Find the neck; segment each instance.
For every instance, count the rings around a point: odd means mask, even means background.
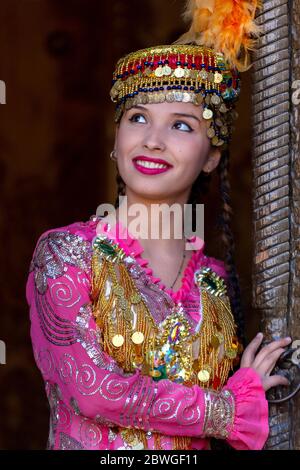
[[[185,244],[184,233],[184,206],[187,200],[187,194],[185,193],[175,198],[168,198],[156,200],[154,199],[149,200],[138,196],[128,191],[116,211],[117,221],[120,221],[122,225],[126,227],[129,233],[139,240],[147,256],[151,256],[152,251],[168,253],[182,252]]]

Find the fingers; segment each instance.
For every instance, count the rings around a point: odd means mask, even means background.
[[[260,367],[263,362],[267,359],[271,358],[273,354],[277,355],[277,352],[288,345],[291,341],[291,338],[287,337],[289,338],[285,338],[273,341],[269,344],[261,349],[255,358],[253,367]],[[283,351],[280,352],[278,357],[284,352],[284,348]]]
[[[288,386],[290,383],[288,379],[280,375],[275,375],[265,378],[264,383],[264,390],[266,391],[273,387],[275,387],[279,385]]]
[[[268,375],[271,373],[281,355],[285,352],[285,348],[280,348],[264,359],[258,367],[262,372]]]
[[[261,343],[263,338],[263,334],[259,332],[256,336],[249,344],[245,349],[241,359],[241,367],[251,367],[255,357],[255,355]]]

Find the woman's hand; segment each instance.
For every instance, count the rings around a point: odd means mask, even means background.
[[[266,391],[273,387],[280,385],[289,385],[288,379],[280,375],[270,375],[278,359],[285,350],[285,348],[291,341],[290,337],[274,341],[264,347],[257,353],[258,348],[261,344],[263,337],[263,333],[259,333],[249,344],[245,349],[241,359],[240,368],[249,367],[254,369],[260,376],[264,390]]]

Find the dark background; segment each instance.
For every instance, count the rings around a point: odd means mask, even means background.
[[[6,104],[0,107],[0,268],[0,294],[1,298],[0,339],[5,341],[7,350],[6,364],[0,366],[0,449],[44,449],[47,441],[49,412],[41,376],[34,363],[29,334],[29,311],[25,296],[25,286],[31,257],[38,238],[43,231],[78,221],[88,220],[102,202],[115,202],[115,168],[108,156],[112,149],[114,132],[113,109],[109,94],[113,69],[118,57],[133,50],[174,41],[186,28],[180,16],[185,0],[1,0],[0,13],[0,79],[6,82]],[[243,74],[242,95],[237,109],[240,115],[231,147],[231,179],[237,266],[239,271],[244,305],[246,309],[248,340],[257,330],[258,320],[251,308],[251,129],[251,71]],[[218,180],[215,176],[205,207],[205,230],[206,254],[222,258],[214,225],[218,209]]]

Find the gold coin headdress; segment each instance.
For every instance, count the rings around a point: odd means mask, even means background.
[[[213,146],[224,146],[230,141],[234,121],[237,117],[235,105],[240,93],[240,72],[250,68],[249,51],[254,49],[254,37],[259,35],[259,29],[254,20],[256,8],[260,5],[258,1],[232,0],[187,0],[183,18],[191,22],[190,29],[173,44],[151,47],[133,52],[121,58],[117,63],[113,76],[113,83],[110,93],[112,101],[116,103],[115,121],[119,122],[124,111],[138,104],[169,102],[190,102],[203,107],[203,118],[208,121],[207,134]]]

